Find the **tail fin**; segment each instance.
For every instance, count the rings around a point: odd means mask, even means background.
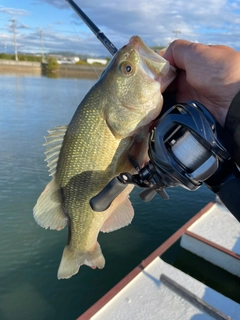
[[[99,269],[103,268],[105,264],[105,260],[103,255],[102,254],[100,246],[98,242],[97,242],[94,250],[90,252],[75,252],[71,250],[70,250],[69,246],[65,246],[60,264],[58,271],[58,276],[57,274],[58,279],[67,279],[71,277],[76,274],[79,270],[80,266],[84,264],[93,268],[94,268],[98,267]]]

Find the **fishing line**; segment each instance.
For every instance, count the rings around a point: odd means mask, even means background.
[[[79,41],[84,49],[86,49],[87,52],[87,48],[85,47],[83,42],[76,31],[74,26],[71,20],[70,23]],[[91,64],[91,66],[97,77],[98,79],[100,75],[98,74],[96,69],[95,68],[93,64]]]

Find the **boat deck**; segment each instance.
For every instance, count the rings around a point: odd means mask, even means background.
[[[236,276],[240,277],[240,224],[221,203],[217,202],[199,219],[188,228],[181,238],[181,246],[187,250],[197,255],[231,273]]]
[[[140,320],[144,319],[179,320],[190,320],[227,319],[240,320],[240,304],[223,295],[178,269],[165,262],[161,259],[161,255],[181,237],[181,246],[193,253],[198,255],[231,273],[239,276],[238,272],[240,269],[240,224],[221,203],[216,202],[208,205],[163,244],[104,296],[82,315],[77,320],[91,319],[96,320],[101,319],[108,320],[112,319],[125,320],[129,319]]]

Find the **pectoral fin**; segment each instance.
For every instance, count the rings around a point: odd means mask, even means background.
[[[135,134],[132,138],[131,142],[128,147],[119,159],[116,166],[116,175],[122,172],[133,172],[133,167],[128,158],[129,155],[136,159],[140,166],[141,167],[146,164],[149,160],[148,153],[148,135],[149,129],[148,127],[144,127],[141,131]]]
[[[101,229],[102,232],[111,232],[126,226],[130,224],[134,216],[134,210],[131,203],[129,199],[129,194],[132,190],[133,189],[133,185],[129,185],[113,202],[109,209],[108,209],[111,213],[110,215],[105,221]]]
[[[111,211],[104,223],[101,229],[102,232],[110,232],[121,228],[126,226],[131,223],[134,216],[134,210],[129,199],[129,195],[133,188],[133,185],[129,185],[113,202],[108,210]],[[141,167],[149,160],[147,152],[148,146],[148,134],[149,128],[145,127],[138,133],[134,135],[130,144],[128,148],[124,153],[120,159],[116,167],[116,172],[118,173],[126,171],[133,172],[134,169],[127,156],[130,155],[136,159],[139,163]]]

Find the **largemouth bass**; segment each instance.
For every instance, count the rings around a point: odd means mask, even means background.
[[[34,208],[34,218],[39,225],[45,228],[60,230],[67,225],[69,230],[68,242],[64,249],[58,272],[58,278],[69,278],[78,272],[80,266],[84,264],[93,268],[103,268],[106,263],[97,239],[99,232],[108,232],[116,230],[131,223],[134,211],[128,196],[134,186],[129,186],[114,200],[109,208],[103,212],[94,212],[89,205],[89,200],[101,191],[104,186],[114,177],[123,172],[134,172],[127,155],[134,156],[143,167],[147,160],[148,135],[150,123],[160,114],[163,102],[162,93],[175,76],[175,71],[168,62],[145,45],[137,35],[130,39],[129,43],[117,52],[97,82],[87,94],[78,107],[68,127],[58,127],[50,131],[46,139],[46,157],[52,178],[39,198]]]

